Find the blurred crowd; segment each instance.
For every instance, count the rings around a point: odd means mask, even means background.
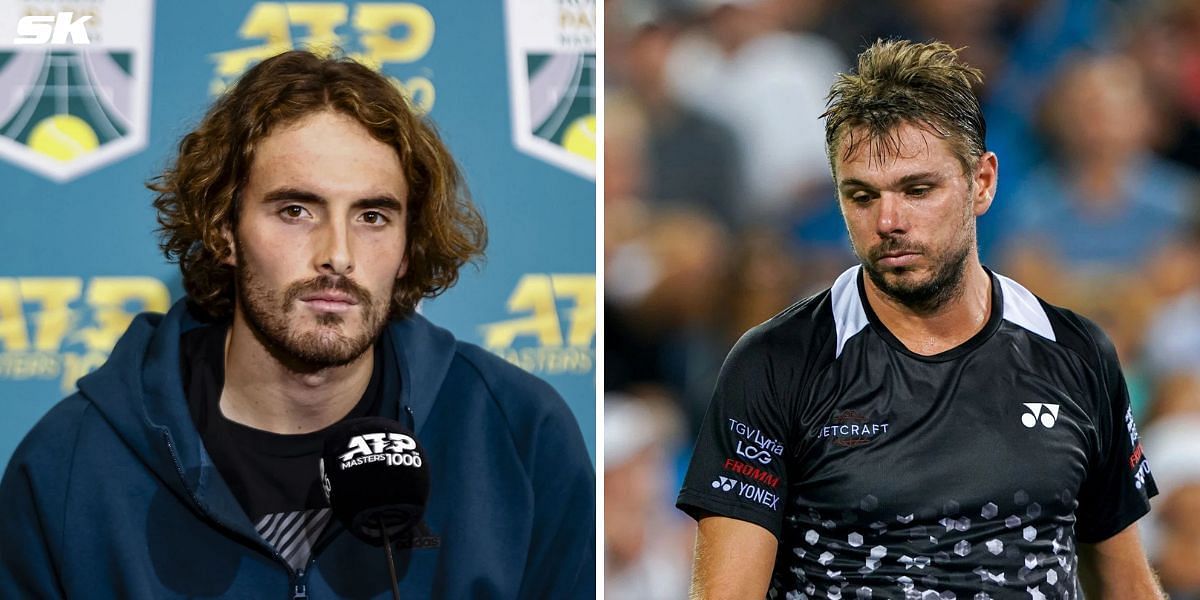
[[[607,0],[605,7],[605,456],[606,596],[612,600],[685,597],[694,524],[672,504],[724,355],[743,332],[797,301],[829,286],[838,273],[856,262],[839,215],[824,149],[824,97],[837,72],[849,71],[858,52],[876,38],[939,39],[959,48],[966,62],[982,69],[988,147],[999,155],[1000,185],[992,210],[978,221],[983,264],[1020,282],[1051,303],[1070,308],[1098,322],[1118,347],[1147,456],[1161,492],[1143,529],[1148,552],[1165,588],[1176,600],[1200,597],[1200,175],[1200,0]]]

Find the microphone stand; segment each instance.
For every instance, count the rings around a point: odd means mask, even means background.
[[[391,544],[388,536],[387,529],[384,524],[383,515],[379,513],[377,520],[383,537],[385,552],[391,583],[393,599],[399,600],[399,596],[398,587]]]

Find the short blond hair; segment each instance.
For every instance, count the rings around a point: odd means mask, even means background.
[[[917,43],[905,40],[884,40],[880,39],[860,54],[855,73],[839,73],[827,97],[827,110],[820,116],[826,120],[826,149],[832,170],[839,151],[844,159],[855,153],[861,144],[869,142],[879,158],[897,150],[896,128],[903,123],[914,124],[948,141],[966,173],[986,151],[985,143],[986,127],[979,102],[972,85],[983,83],[982,71],[958,61],[957,50],[942,42]],[[865,130],[866,135],[859,137],[854,134],[859,130]]]

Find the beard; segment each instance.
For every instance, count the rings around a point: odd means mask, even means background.
[[[324,275],[291,284],[281,291],[269,287],[259,279],[255,267],[241,251],[242,243],[235,246],[237,261],[237,298],[250,329],[271,355],[292,371],[306,373],[349,364],[368,350],[386,326],[390,302],[381,302],[360,285],[348,278]],[[316,328],[306,331],[298,330],[295,301],[302,296],[321,291],[337,291],[351,296],[357,303],[363,327],[357,332],[346,332],[346,314],[319,313],[315,316]]]
[[[905,306],[919,313],[932,313],[962,293],[963,283],[971,244],[965,243],[938,256],[930,256],[921,245],[910,244],[901,238],[889,238],[875,248],[870,250],[865,260],[860,256],[860,261],[866,274],[880,291]],[[878,261],[886,254],[896,252],[916,252],[932,260],[932,273],[923,280],[903,276],[914,271],[911,267],[877,268]],[[894,275],[890,280],[888,274]]]

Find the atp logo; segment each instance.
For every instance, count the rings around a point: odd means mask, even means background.
[[[79,277],[0,277],[0,381],[61,379],[61,391],[67,392],[74,388],[76,380],[104,363],[115,344],[139,312],[165,312],[170,306],[170,295],[165,283],[153,277],[95,277],[87,279]]]
[[[254,64],[284,51],[305,47],[321,53],[336,47],[346,48],[350,57],[380,72],[407,97],[418,112],[427,113],[433,109],[436,97],[432,71],[421,63],[433,46],[436,29],[434,17],[424,6],[411,2],[380,3],[376,2],[256,2],[250,8],[237,32],[240,39],[257,44],[219,52],[210,55],[216,67],[208,89],[213,96],[222,93],[243,73]]]
[[[1027,428],[1033,428],[1039,423],[1046,428],[1053,428],[1057,420],[1059,413],[1060,405],[1056,404],[1042,403],[1023,403],[1029,412],[1022,415],[1021,420],[1022,424]]]
[[[732,490],[735,484],[735,481],[729,478],[722,476],[718,476],[718,479],[712,482],[712,487],[727,492]]]
[[[529,372],[540,374],[586,374],[592,371],[594,363],[594,342],[596,331],[596,279],[594,274],[556,274],[528,273],[519,280],[507,303],[509,313],[530,312],[529,316],[522,316],[481,326],[484,347]]]
[[[348,452],[341,454],[339,458],[342,462],[342,469],[370,462],[387,461],[390,466],[410,466],[419,467],[423,464],[420,454],[416,450],[416,441],[410,436],[399,433],[372,433],[355,436],[348,444]]]

